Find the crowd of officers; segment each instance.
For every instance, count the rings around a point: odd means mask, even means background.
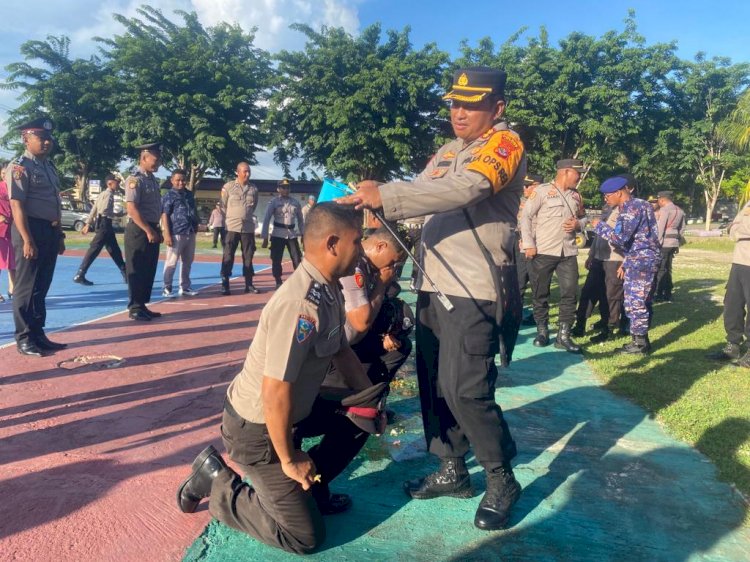
[[[179,509],[191,514],[206,497],[213,517],[263,542],[291,552],[308,553],[325,541],[325,517],[349,509],[351,498],[331,491],[329,486],[359,452],[370,434],[383,432],[387,418],[385,403],[390,381],[411,352],[409,332],[416,325],[416,365],[424,433],[428,451],[439,459],[437,470],[402,485],[409,498],[473,497],[473,486],[465,458],[471,449],[486,475],[486,489],[474,516],[474,526],[485,531],[505,528],[522,490],[511,465],[518,449],[494,393],[499,367],[509,364],[522,318],[522,291],[530,283],[538,347],[549,344],[550,279],[556,272],[561,291],[556,346],[574,353],[580,349],[571,339],[597,302],[607,311],[600,338],[623,326],[623,308],[633,340],[623,351],[646,353],[654,287],[663,300],[671,299],[671,266],[685,219],[667,192],[661,193],[658,219],[650,203],[634,197],[637,187],[631,175],[613,176],[599,186],[607,207],[601,217],[591,222],[596,237],[589,260],[584,313],[576,308],[578,271],[575,238],[587,225],[582,198],[576,191],[583,165],[576,159],[560,159],[552,182],[528,174],[524,144],[503,120],[506,73],[485,67],[460,68],[447,95],[455,139],[442,147],[414,181],[361,181],[353,195],[301,208],[283,181],[264,218],[261,234],[265,248],[270,234],[277,289],[263,310],[243,367],[228,387],[222,415],[221,438],[233,467],[210,445],[198,455],[178,493]],[[26,355],[62,347],[44,337],[44,301],[57,255],[64,251],[57,175],[46,157],[51,149],[51,122],[44,120],[21,127],[28,152],[7,173],[15,210],[14,243],[19,253],[14,310],[18,350]],[[138,171],[126,181],[127,214],[124,271],[129,286],[131,319],[148,320],[159,315],[148,308],[160,242],[170,236],[175,246],[183,225],[192,225],[189,210],[160,230],[165,211],[154,174],[161,164],[158,144],[141,145]],[[225,235],[221,270],[223,294],[229,294],[229,277],[236,247],[241,245],[245,291],[253,293],[254,214],[258,191],[250,182],[250,165],[239,163],[235,180],[225,184],[212,225]],[[424,218],[418,245],[423,271],[415,278],[416,315],[398,297],[397,275],[405,253],[390,229],[373,226],[363,241],[361,210],[378,210],[387,221]],[[733,266],[732,300],[750,299],[744,268],[750,268],[750,258]],[[105,220],[103,232],[77,274],[83,279],[92,258],[112,240]],[[286,248],[296,268],[283,285],[278,261]],[[726,352],[734,357],[742,338],[740,324],[733,318],[731,337]],[[105,195],[92,215],[111,219],[111,204]],[[315,447],[302,451],[302,438],[322,435]],[[739,237],[750,231],[750,218],[735,229]],[[185,199],[176,180],[175,209]],[[303,233],[304,257],[294,231]]]

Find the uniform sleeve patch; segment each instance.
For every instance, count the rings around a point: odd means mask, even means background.
[[[301,344],[305,342],[311,336],[315,329],[316,325],[316,321],[312,317],[302,314],[301,313],[298,317],[296,335],[296,341]]]
[[[361,271],[356,271],[354,275],[354,281],[358,288],[363,288],[365,284],[364,276]]]
[[[13,177],[15,181],[20,181],[25,171],[25,168],[20,165],[17,164],[13,165],[13,172],[12,170]]]
[[[537,195],[536,191],[534,191],[528,196],[527,200],[533,200]]]
[[[127,182],[127,188],[130,189],[136,189],[138,183],[136,178],[129,178]]]
[[[515,133],[505,130],[497,131],[493,130],[493,134],[472,159],[465,169],[482,174],[490,183],[495,194],[506,185],[515,175],[524,153],[523,145]]]
[[[306,295],[304,299],[310,302],[316,306],[319,306],[322,298],[322,286],[319,282],[312,280]]]

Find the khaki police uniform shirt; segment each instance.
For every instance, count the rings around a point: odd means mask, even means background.
[[[6,168],[5,177],[10,199],[21,201],[25,212],[28,217],[60,223],[61,215],[60,182],[56,171],[52,163],[47,159],[37,159],[30,152],[26,151],[23,156]]]
[[[624,262],[624,254],[616,247],[599,236],[595,236],[593,244],[589,254],[594,258],[603,261],[607,261]],[[605,212],[601,218],[609,226],[614,229],[619,215],[619,207],[614,207]]]
[[[521,139],[503,123],[499,123],[469,144],[458,138],[441,147],[422,173],[412,182],[390,182],[379,187],[386,219],[393,220],[426,216],[421,238],[422,261],[427,272],[445,295],[493,301],[497,300],[493,280],[488,265],[463,212],[465,208],[476,228],[479,237],[490,253],[496,265],[513,264],[513,249],[519,204],[526,172],[526,158]],[[418,290],[433,291],[420,274],[417,281]]]
[[[684,228],[684,212],[674,203],[671,202],[660,209],[657,222],[659,240],[664,248],[675,248],[679,247],[680,237]]]
[[[262,382],[264,376],[292,384],[292,423],[298,423],[309,415],[334,354],[348,345],[344,329],[345,317],[343,297],[337,282],[329,284],[318,270],[304,258],[302,263],[272,297],[262,311],[258,327],[247,355],[242,371],[237,375],[228,388],[228,399],[239,415],[250,422],[262,424],[266,422],[262,397]]]
[[[274,228],[271,235],[273,237],[288,239],[295,238],[299,235],[295,231],[295,227],[299,228],[299,233],[302,234],[304,227],[304,220],[302,214],[301,204],[295,199],[288,197],[277,196],[272,199],[267,208],[264,218],[262,230],[262,238],[267,238],[268,236],[270,221],[273,220]]]
[[[153,174],[140,169],[126,179],[125,202],[131,202],[135,204],[143,220],[149,224],[159,223],[161,215],[161,199],[159,182]]]
[[[561,257],[575,256],[579,253],[575,241],[575,232],[568,233],[563,230],[563,223],[570,218],[576,218],[582,228],[585,220],[580,218],[583,212],[580,196],[573,190],[561,190],[551,183],[546,183],[538,186],[530,195],[524,206],[521,222],[523,249],[537,249],[537,254]]]
[[[224,185],[221,192],[221,202],[222,208],[225,212],[226,228],[228,232],[251,233],[255,233],[255,224],[253,218],[258,202],[258,189],[254,184],[250,183],[243,186],[235,180]]]
[[[743,265],[750,266],[750,202],[748,202],[739,212],[729,228],[729,235],[732,240],[736,242],[733,254],[732,263]]]
[[[309,213],[314,207],[314,205],[310,205],[309,203],[302,207],[302,216],[303,222],[307,222],[307,216]]]
[[[93,225],[99,216],[111,219],[115,218],[114,207],[114,192],[108,188],[99,194],[92,208],[86,223],[90,226]]]

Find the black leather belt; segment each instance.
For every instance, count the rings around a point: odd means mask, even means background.
[[[58,220],[51,221],[49,220],[36,217],[33,217],[27,216],[27,220],[30,220],[40,222],[47,224],[48,224],[53,227],[56,227],[60,225],[60,221]]]
[[[283,223],[274,222],[273,224],[275,228],[282,228],[293,229],[295,228],[295,224],[288,225]]]

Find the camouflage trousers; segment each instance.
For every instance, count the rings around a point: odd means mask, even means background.
[[[647,335],[652,315],[652,300],[657,269],[656,265],[653,269],[639,270],[629,268],[625,270],[624,281],[624,305],[626,314],[630,321],[630,331],[632,335]]]

